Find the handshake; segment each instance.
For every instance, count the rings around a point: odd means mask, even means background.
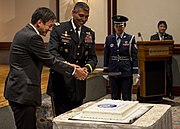
[[[81,80],[85,80],[87,78],[88,74],[87,68],[83,67],[83,68],[75,64],[69,64],[69,65],[74,67],[75,69],[73,76],[78,79]]]

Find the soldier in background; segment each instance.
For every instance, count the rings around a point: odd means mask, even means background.
[[[91,72],[95,69],[97,62],[97,58],[95,50],[95,33],[89,28],[85,26],[84,25],[88,19],[89,15],[89,7],[86,3],[82,2],[77,2],[79,3],[76,3],[72,11],[72,17],[73,18],[68,21],[61,23],[57,23],[54,27],[50,35],[50,39],[48,48],[49,48],[50,53],[54,55],[56,57],[67,62],[75,64],[83,68],[86,73],[90,73]],[[86,81],[84,80],[79,80],[72,76],[60,74],[51,69],[50,73],[48,86],[47,93],[48,94],[52,97],[52,105],[55,110],[55,116],[59,115],[65,112],[77,107],[81,105],[86,95]]]
[[[170,60],[166,61],[166,85],[167,83],[166,88],[166,94],[170,99],[174,99],[173,92],[173,81],[172,66],[172,57]],[[157,28],[158,26],[158,32],[150,37],[150,40],[173,40],[173,39],[172,35],[167,34],[166,32],[167,28],[167,24],[166,21],[159,21]]]
[[[132,35],[128,34],[124,32],[128,18],[124,16],[117,15],[112,18],[114,23],[115,34],[110,35],[106,37],[105,45],[104,50],[104,66],[105,72],[120,72],[121,74],[122,75],[113,76],[109,76],[110,85],[111,93],[111,98],[114,99],[121,99],[121,93],[122,95],[122,99],[125,100],[131,100],[132,90],[133,76],[138,78],[138,68],[137,49],[135,39],[136,38]]]

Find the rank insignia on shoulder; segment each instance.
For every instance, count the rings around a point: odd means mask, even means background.
[[[94,32],[94,31],[91,27],[90,29]]]
[[[53,24],[57,25],[55,26],[59,26],[60,24],[61,23],[57,22]]]

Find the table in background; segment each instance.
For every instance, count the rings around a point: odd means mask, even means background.
[[[151,105],[154,107],[147,112],[133,123],[131,124],[110,123],[101,122],[85,121],[75,120],[71,120],[67,119],[78,114],[85,108],[93,104],[95,102],[88,102],[77,108],[63,114],[54,118],[53,121],[53,129],[172,129],[172,116],[171,107],[170,105],[154,104],[145,104],[147,105]]]

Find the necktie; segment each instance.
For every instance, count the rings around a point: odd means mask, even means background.
[[[159,34],[159,36],[160,40],[164,40],[164,34]]]
[[[121,40],[121,37],[119,36],[118,35],[117,40]]]
[[[79,28],[74,29],[76,30],[76,35],[79,43],[80,40],[79,37],[79,32],[78,34]]]
[[[121,37],[119,35],[117,38],[117,46],[119,47],[121,41]]]
[[[161,35],[161,40],[164,40],[164,35]]]

